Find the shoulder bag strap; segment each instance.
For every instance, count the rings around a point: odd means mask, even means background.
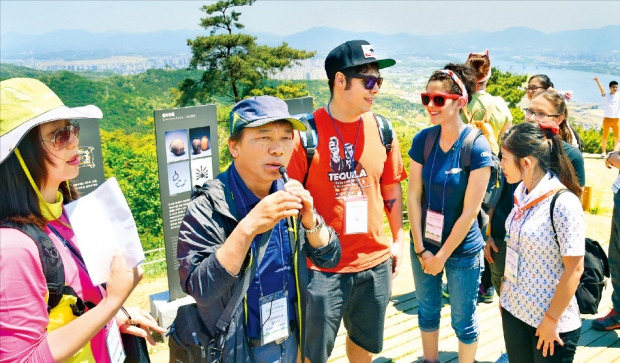
[[[237,309],[243,298],[243,297],[247,290],[254,275],[256,274],[257,268],[264,256],[272,231],[272,229],[262,234],[259,245],[258,255],[255,262],[253,257],[247,270],[240,282],[235,289],[231,297],[216,324],[216,328],[223,334],[225,334],[232,318],[232,316]]]

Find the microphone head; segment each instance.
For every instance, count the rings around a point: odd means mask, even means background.
[[[285,166],[281,166],[279,169],[279,171],[281,175],[285,175],[287,171],[286,172],[286,168]]]

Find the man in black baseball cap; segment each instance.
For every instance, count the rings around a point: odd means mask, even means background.
[[[374,48],[371,44],[364,40],[352,40],[341,44],[332,50],[328,55],[325,61],[325,69],[329,79],[333,78],[338,71],[342,71],[353,67],[373,63],[377,63],[377,68],[381,69],[393,66],[397,62],[393,59],[376,59]]]
[[[324,218],[326,224],[334,228],[339,235],[342,251],[340,263],[336,267],[325,268],[309,263],[311,271],[310,298],[306,314],[307,323],[304,330],[306,338],[305,354],[311,362],[326,362],[332,351],[339,326],[342,320],[347,330],[347,355],[350,362],[370,362],[373,354],[382,351],[385,312],[391,293],[391,281],[398,271],[405,236],[402,226],[402,194],[400,182],[406,178],[397,140],[394,136],[390,144],[383,143],[380,131],[389,121],[374,115],[370,110],[383,82],[378,70],[395,65],[394,59],[377,59],[373,45],[363,40],[352,40],[339,45],[328,54],[325,64],[331,95],[329,103],[313,113],[318,139],[313,157],[309,163],[300,138],[296,137],[295,151],[289,164],[289,173],[293,179],[306,180],[305,186],[314,198],[314,206]],[[385,235],[382,222],[384,212],[388,218],[392,237]],[[340,169],[334,168],[332,160],[344,160],[346,165],[356,166]]]

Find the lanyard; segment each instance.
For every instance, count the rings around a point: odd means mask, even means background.
[[[69,252],[73,256],[77,259],[78,268],[82,268],[90,278],[88,271],[83,258],[78,250],[74,247],[72,243],[67,240],[49,223],[47,225],[52,232],[59,238],[65,247]],[[96,286],[94,286],[99,293],[102,299],[103,295],[100,288]],[[106,283],[102,283],[102,288],[105,290]],[[61,222],[63,225],[67,225],[65,223]],[[64,216],[64,210],[63,213]]]
[[[526,210],[539,203],[543,200],[552,195],[557,191],[555,190],[549,190],[548,192],[527,203],[527,204],[522,207],[519,206],[516,196],[513,196],[516,209],[515,213],[512,220],[519,219],[523,216],[523,212]]]
[[[363,189],[356,172],[355,171],[355,167],[356,163],[353,157],[353,155],[356,149],[357,143],[359,139],[361,129],[363,121],[360,115],[357,133],[356,137],[355,142],[352,146],[353,152],[350,156],[347,153],[345,147],[345,142],[336,124],[334,119],[331,114],[330,109],[330,101],[327,106],[327,111],[333,126],[342,144],[343,152],[346,160],[348,160],[351,166],[351,173],[355,179],[363,196]],[[347,193],[348,195],[350,190],[351,184],[351,179],[349,179],[349,183]]]
[[[431,169],[429,174],[429,178],[427,194],[427,209],[431,210],[430,205],[430,194],[434,167],[437,151],[439,148],[439,146],[440,134],[434,146],[434,151],[433,160],[431,164]],[[445,213],[444,212],[445,202],[445,190],[446,184],[450,174],[455,174],[461,169],[455,168],[451,168],[445,172],[445,176],[443,184],[442,193],[442,201],[441,214]],[[453,151],[458,150],[459,157],[461,152],[460,145],[463,138],[463,132],[461,132],[457,140],[452,148],[452,154],[449,166],[454,165],[454,159],[457,153]]]
[[[231,172],[229,179],[231,186],[231,193],[239,211],[241,214],[240,219],[244,218],[249,212],[241,192],[237,183],[236,177],[240,177],[239,176],[233,164],[229,171]],[[283,254],[283,241],[281,224],[287,222],[281,221],[276,224],[273,229],[265,233],[270,233],[269,240],[276,229],[278,233],[275,241],[279,244],[278,249],[280,252],[282,267],[286,267]],[[264,233],[255,236],[250,246],[253,256],[259,256],[256,249],[259,244]],[[262,298],[264,296],[263,289],[260,277],[260,274],[257,273],[256,276],[258,283],[261,296]],[[288,281],[287,280],[286,275],[283,271],[282,276],[283,291],[286,291]],[[235,193],[239,198],[234,198]],[[257,271],[259,266],[257,264]],[[291,250],[291,256],[293,253]],[[258,264],[259,261],[255,262]]]

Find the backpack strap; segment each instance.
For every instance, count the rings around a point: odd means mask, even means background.
[[[394,132],[393,131],[393,125],[389,119],[377,114],[373,112],[373,115],[378,127],[380,137],[383,145],[386,149],[387,153],[390,153],[392,149],[392,144]]]
[[[553,197],[550,204],[550,217],[551,219],[554,238],[558,247],[560,247],[559,242],[557,238],[557,233],[553,216],[554,216],[554,208],[556,201],[559,196],[565,192],[569,192],[569,190],[567,189],[561,189],[557,191],[556,192]]]
[[[307,170],[302,185],[306,185],[307,180],[314,155],[318,146],[318,134],[315,120],[312,113],[308,113],[300,119],[306,126],[306,131],[300,133],[300,137],[303,148],[306,150],[307,164]],[[373,112],[373,116],[376,122],[382,144],[385,148],[387,153],[390,153],[392,149],[392,144],[394,137],[394,130],[391,121],[387,118]]]
[[[300,137],[302,145],[306,151],[307,161],[307,168],[302,185],[306,185],[307,180],[312,162],[316,149],[318,145],[318,136],[316,124],[315,120],[312,113],[308,113],[300,119],[306,125],[306,129],[304,132],[300,132]]]
[[[472,129],[465,137],[462,144],[460,152],[460,156],[461,166],[468,176],[469,176],[471,161],[471,152],[475,141],[479,136],[483,135],[481,131],[475,127],[472,127]]]
[[[83,314],[87,305],[90,309],[94,305],[90,302],[87,304],[78,296],[73,288],[65,283],[64,265],[56,247],[48,236],[42,229],[35,225],[30,223],[19,223],[11,221],[1,221],[0,226],[3,227],[17,229],[25,234],[34,241],[38,249],[44,275],[46,280],[48,292],[48,313],[60,303],[63,295],[71,295],[77,298],[76,304],[71,304],[71,308],[75,316],[79,316]]]
[[[440,130],[440,125],[437,125],[430,128],[426,136],[425,141],[424,148],[423,159],[425,162],[428,158],[439,135],[441,128]]]

